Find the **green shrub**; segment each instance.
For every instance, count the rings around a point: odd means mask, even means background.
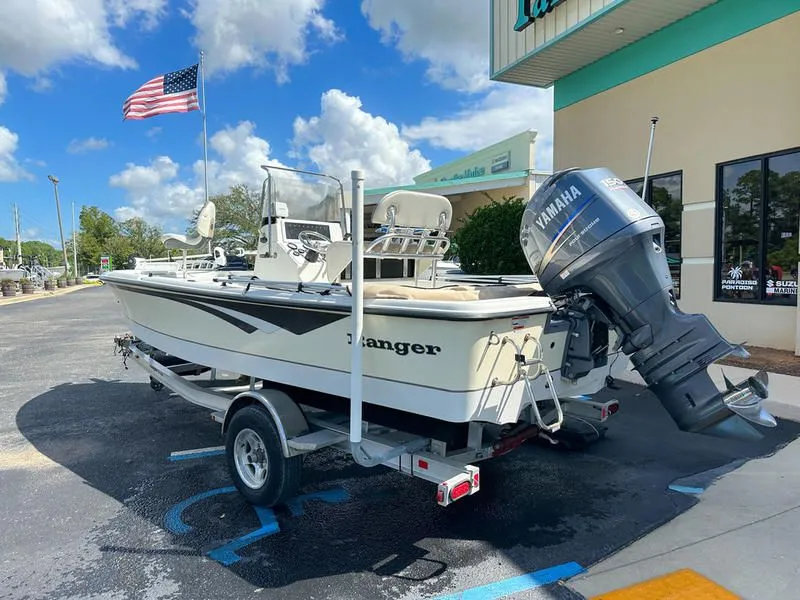
[[[497,274],[510,275],[531,275],[531,270],[523,253],[519,241],[519,233],[526,202],[522,197],[505,197],[501,203],[493,199],[488,205],[479,206],[464,219],[464,225],[452,235],[454,248],[451,252],[459,257],[461,269],[466,273],[477,275],[492,275]]]

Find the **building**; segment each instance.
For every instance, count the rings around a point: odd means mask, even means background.
[[[800,81],[793,60],[800,55],[800,0],[491,0],[490,79],[513,84],[554,88],[554,171],[575,166],[606,166],[641,193],[652,116],[658,117],[646,200],[658,210],[666,224],[669,256],[681,308],[687,312],[704,312],[730,341],[800,352],[800,320],[797,307],[798,225],[800,218]]]
[[[501,201],[505,197],[513,196],[528,199],[551,172],[535,170],[535,143],[537,131],[527,130],[461,158],[416,176],[413,184],[365,190],[365,207],[369,217],[372,207],[377,204],[384,195],[395,190],[414,190],[439,194],[447,197],[453,205],[453,231],[458,228],[463,218],[476,208],[493,200]]]

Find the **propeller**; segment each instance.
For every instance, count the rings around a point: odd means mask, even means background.
[[[768,396],[768,372],[761,370],[738,385],[734,385],[727,377],[723,370],[722,375],[727,389],[722,401],[730,410],[750,422],[766,427],[776,427],[777,423],[774,417],[762,407],[762,403]]]

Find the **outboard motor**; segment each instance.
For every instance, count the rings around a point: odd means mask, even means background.
[[[658,214],[607,168],[567,169],[547,178],[528,202],[521,225],[520,240],[524,254],[545,292],[561,305],[560,318],[569,322],[570,340],[566,347],[562,375],[575,380],[601,364],[596,357],[607,343],[609,327],[618,334],[618,345],[682,431],[740,439],[758,439],[762,435],[747,422],[774,428],[776,421],[761,405],[767,394],[767,375],[763,371],[736,386],[725,378],[727,389],[720,392],[706,370],[709,364],[732,353],[748,356],[745,350],[726,341],[704,315],[682,313],[675,300],[664,247],[664,223]]]

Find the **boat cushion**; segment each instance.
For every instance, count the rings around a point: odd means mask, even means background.
[[[478,286],[464,285],[456,285],[438,288],[426,288],[384,283],[364,283],[364,299],[399,299],[437,301],[470,301],[528,296],[541,293],[542,289],[539,284],[497,285]]]
[[[395,227],[410,227],[430,229],[438,229],[442,214],[444,219],[444,230],[449,229],[452,218],[452,204],[447,197],[435,194],[403,190],[394,190],[383,197],[376,206],[373,212],[372,219],[373,223],[384,225],[389,223],[389,209],[393,206],[395,210],[394,223]]]

